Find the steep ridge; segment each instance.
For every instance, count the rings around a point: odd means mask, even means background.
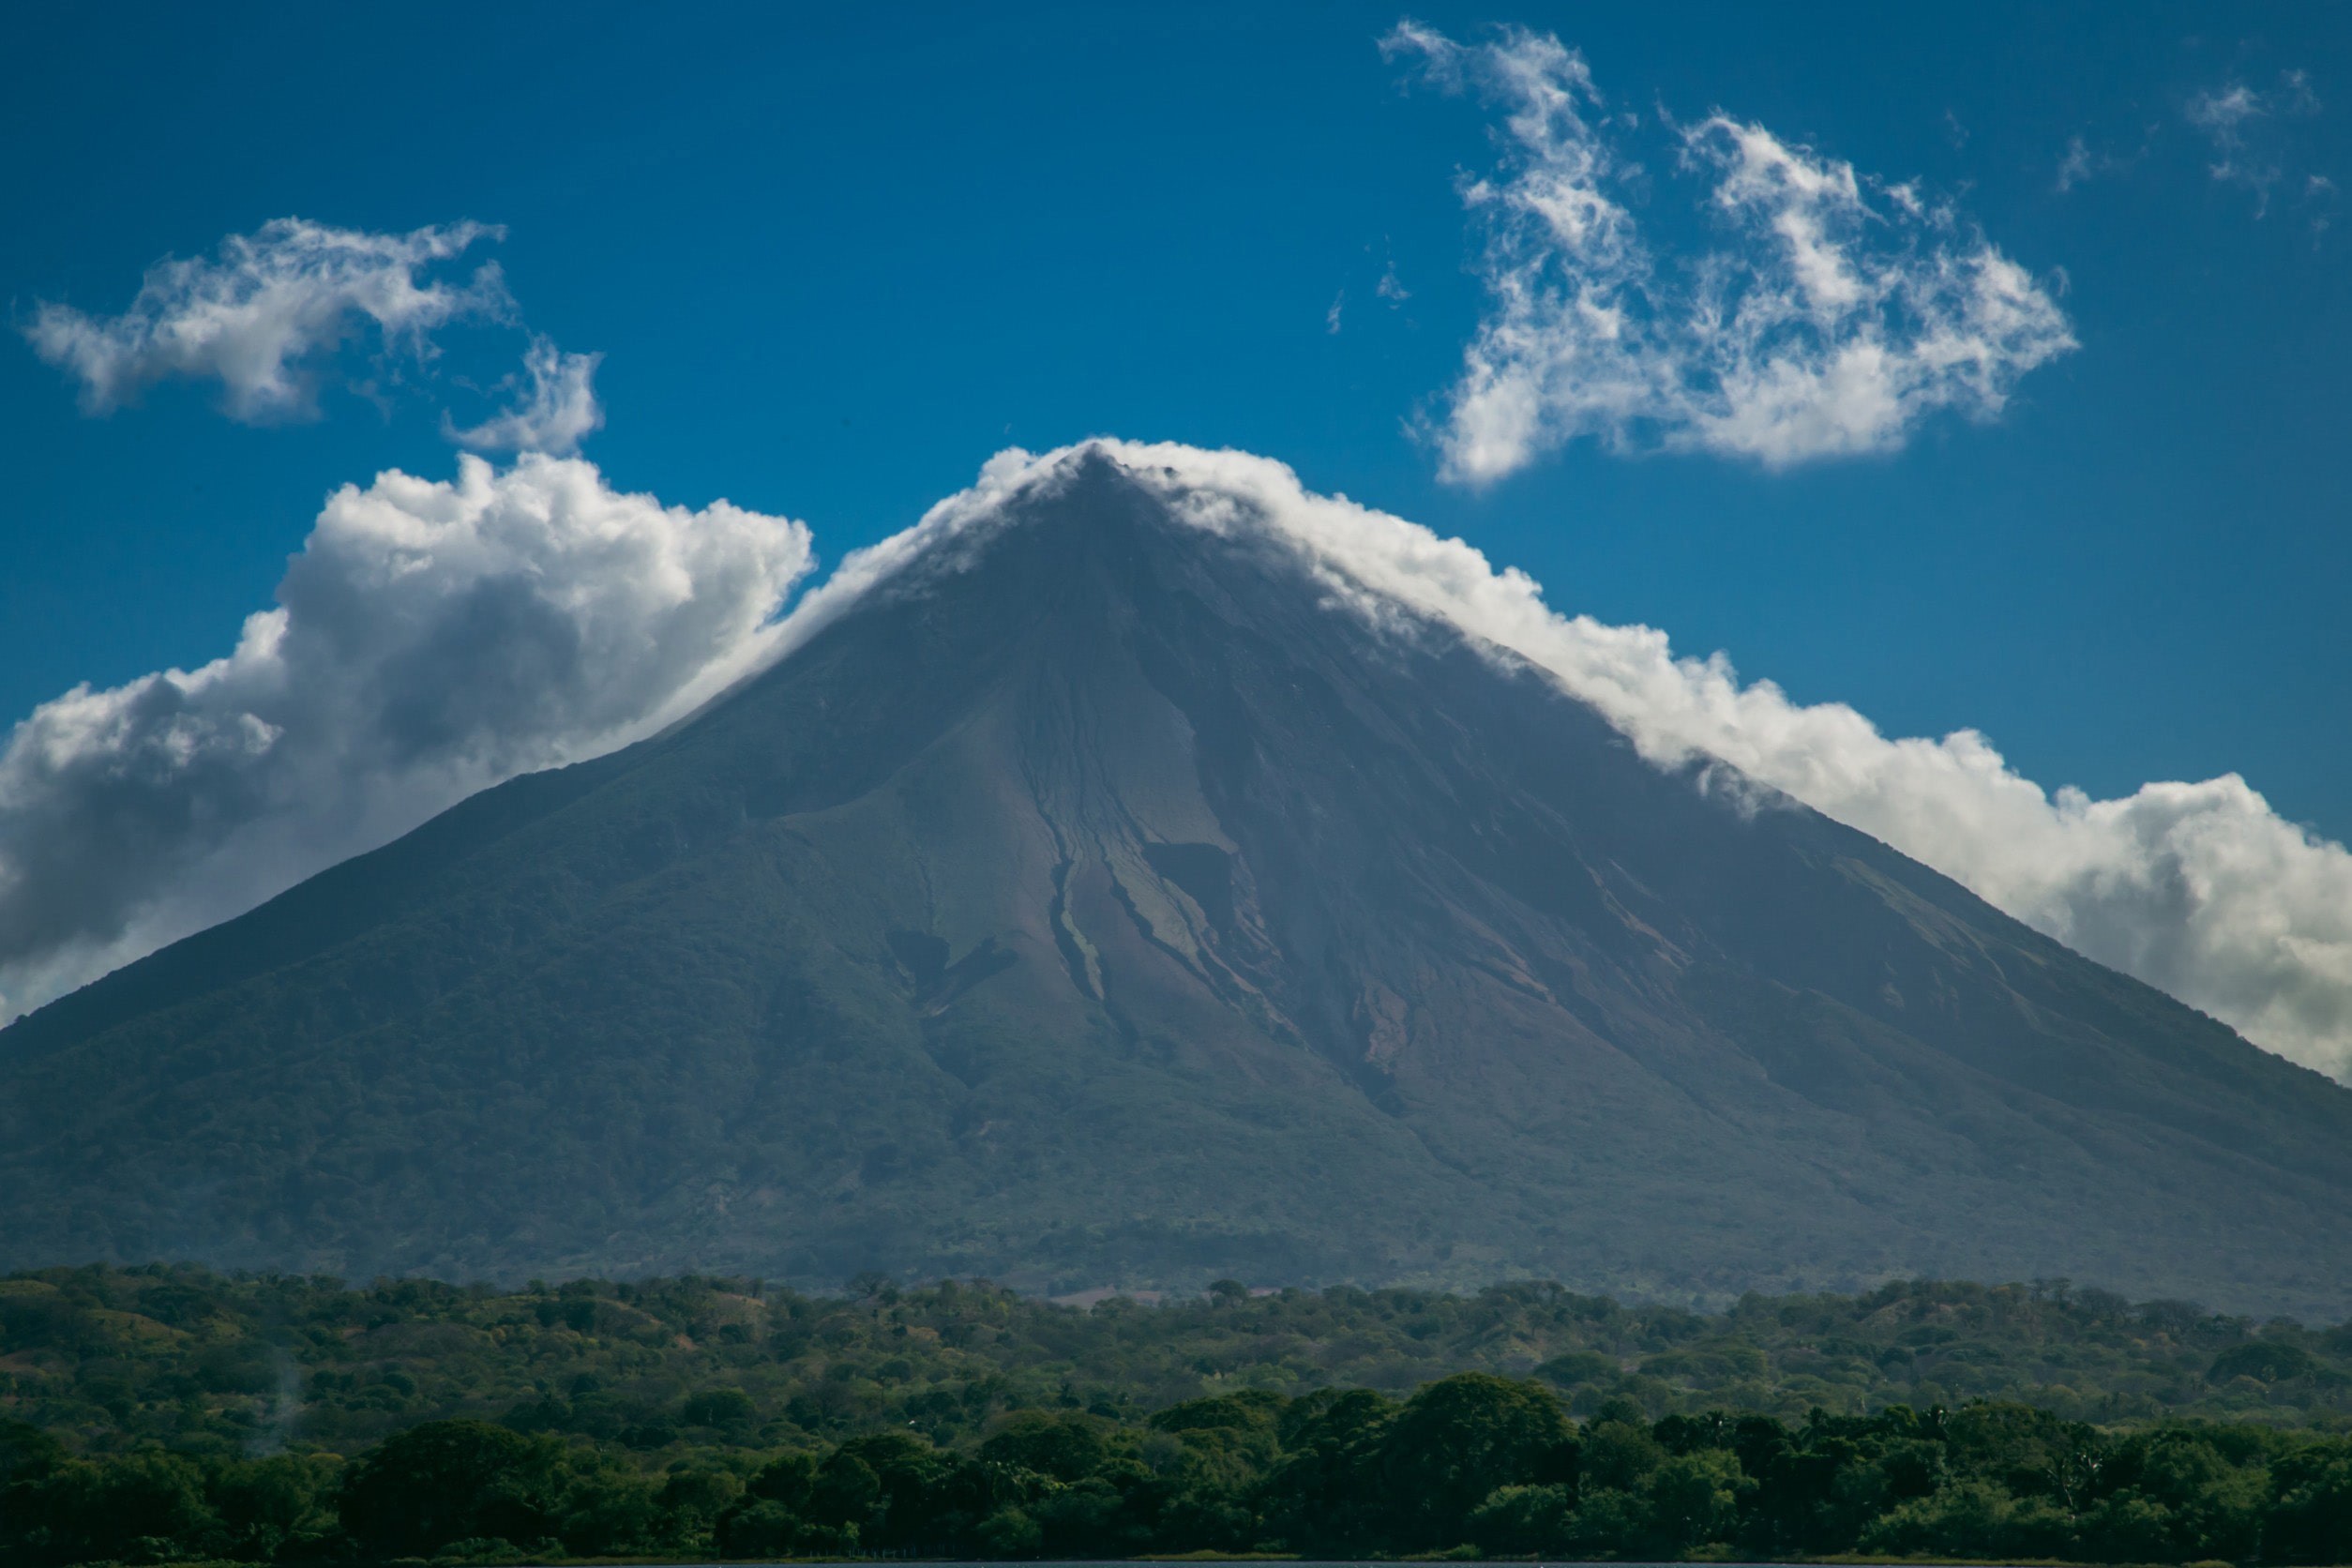
[[[1584,1288],[1708,1295],[1915,1274],[2053,1276],[2235,1307],[2342,1313],[2352,1175],[2352,1092],[2253,1048],[2222,1026],[2031,932],[1932,871],[1714,765],[1661,771],[1543,674],[1315,570],[1273,529],[1199,526],[1102,453],[1082,453],[852,603],[790,657],[667,734],[587,766],[520,780],[0,1033],[0,1262],[185,1255],[235,1266],[494,1275],[700,1267],[829,1284],[861,1269],[989,1274],[1028,1285],[1558,1277]]]

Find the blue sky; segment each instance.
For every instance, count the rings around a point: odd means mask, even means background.
[[[1718,112],[1858,172],[1881,212],[1903,181],[2045,290],[2076,346],[2017,375],[1997,417],[1929,413],[1877,453],[1771,467],[1742,457],[1576,438],[1485,486],[1447,481],[1441,435],[1465,350],[1492,310],[1484,229],[1461,186],[1499,168],[1498,103],[1440,89],[1379,44],[1401,13],[1370,6],[626,9],[563,8],[53,8],[23,20],[0,73],[0,283],[20,329],[49,301],[100,316],[126,309],[147,268],[288,216],[373,234],[470,221],[505,226],[446,275],[494,257],[527,329],[602,359],[595,382],[608,423],[583,447],[613,486],[698,508],[716,499],[807,520],[825,561],[903,527],[1005,445],[1044,448],[1094,433],[1247,448],[1291,463],[1304,480],[1457,535],[1542,580],[1556,609],[1653,626],[1807,701],[1847,701],[1893,735],[1981,728],[2028,777],[2106,795],[2237,770],[2289,819],[2352,838],[2352,556],[2351,216],[2352,13],[2317,6],[1882,8],[1414,7],[1414,18],[1469,45],[1512,23],[1581,51],[1627,163],[1621,195],[1666,261],[1719,244],[1671,133]],[[357,341],[324,367],[317,418],[249,424],[222,417],[219,385],[170,380],[101,417],[18,335],[0,342],[0,401],[15,492],[0,520],[0,712],[227,654],[246,613],[265,608],[330,490],[391,467],[446,479],[458,460],[444,424],[485,417],[524,339],[514,321],[453,325],[430,365]]]

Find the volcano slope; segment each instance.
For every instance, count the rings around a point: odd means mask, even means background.
[[[2352,1093],[2011,921],[1940,875],[1719,767],[1657,768],[1545,674],[1316,569],[1274,526],[1203,527],[1107,454],[1083,450],[849,600],[791,656],[666,734],[591,763],[520,779],[0,1032],[0,1262],[190,1257],[227,1266],[472,1276],[696,1269],[832,1284],[855,1272],[985,1274],[1030,1287],[1360,1280],[1459,1284],[1526,1274],[1650,1295],[1855,1284],[1895,1274],[2054,1277],[2243,1309],[2342,1313],[2352,1250]]]

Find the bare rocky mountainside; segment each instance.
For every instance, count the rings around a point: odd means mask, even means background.
[[[478,1277],[721,1270],[829,1287],[854,1273],[985,1274],[1029,1288],[1555,1278],[1580,1289],[1683,1299],[1925,1274],[2074,1282],[2241,1310],[2341,1316],[2352,1303],[2352,1092],[2256,1049],[2220,1024],[2035,934],[1916,862],[1718,768],[1658,769],[1544,675],[1312,570],[1273,528],[1204,528],[1099,456],[887,576],[785,660],[665,734],[595,762],[519,780],[0,1032],[0,1265],[185,1257],[230,1267]]]

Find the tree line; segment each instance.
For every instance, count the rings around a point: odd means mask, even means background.
[[[1786,1421],[1717,1410],[1650,1420],[1622,1399],[1578,1422],[1545,1384],[1467,1372],[1433,1381],[1401,1401],[1372,1390],[1325,1390],[1293,1398],[1254,1390],[1188,1400],[1133,1422],[1071,1410],[1016,1411],[970,1447],[942,1447],[913,1432],[872,1432],[830,1444],[648,1463],[627,1449],[470,1419],[426,1422],[348,1458],[320,1453],[241,1458],[144,1452],[75,1459],[53,1439],[20,1423],[0,1428],[0,1555],[31,1568],[211,1559],[295,1564],[422,1559],[447,1562],[596,1556],[746,1559],[878,1553],[997,1559],[1125,1557],[1148,1553],[1286,1551],[1314,1557],[1460,1556],[1642,1560],[1807,1559],[1840,1553],[2115,1562],[2332,1563],[2352,1545],[2352,1439],[2252,1423],[2179,1424],[2117,1433],[2013,1403]]]
[[[1483,1371],[1545,1382],[1580,1417],[1617,1397],[1651,1418],[1726,1408],[1802,1420],[1815,1408],[1840,1415],[2007,1400],[2106,1426],[2200,1417],[2341,1427],[2352,1424],[2352,1329],[2218,1315],[2181,1302],[2133,1302],[2057,1281],[2000,1286],[1912,1280],[1856,1295],[1751,1296],[1711,1311],[1578,1294],[1541,1281],[1499,1285],[1468,1296],[1397,1289],[1252,1291],[1234,1282],[1154,1304],[1119,1297],[1068,1305],[968,1281],[911,1288],[874,1278],[825,1296],[740,1279],[696,1277],[494,1288],[405,1278],[358,1286],[317,1276],[230,1276],[185,1266],[54,1269],[0,1278],[0,1414],[56,1434],[79,1455],[143,1448],[247,1455],[277,1443],[352,1453],[420,1422],[466,1416],[656,1454],[804,1445],[882,1430],[916,1430],[942,1446],[969,1445],[1009,1412],[1071,1401],[1124,1421],[1198,1396],[1248,1386],[1296,1397],[1327,1387],[1371,1387],[1398,1395],[1455,1371]]]
[[[514,1560],[526,1556],[763,1557],[880,1552],[1020,1558],[1199,1551],[1658,1559],[1872,1554],[2149,1561],[2338,1562],[2352,1559],[2352,1333],[2037,1283],[1897,1282],[1861,1295],[1753,1296],[1713,1310],[1610,1301],[1530,1281],[1461,1295],[1398,1289],[1254,1290],[1229,1280],[1188,1299],[1042,1301],[973,1281],[908,1287],[872,1276],[828,1296],[716,1277],[485,1287],[93,1266],[0,1278],[0,1562]]]

